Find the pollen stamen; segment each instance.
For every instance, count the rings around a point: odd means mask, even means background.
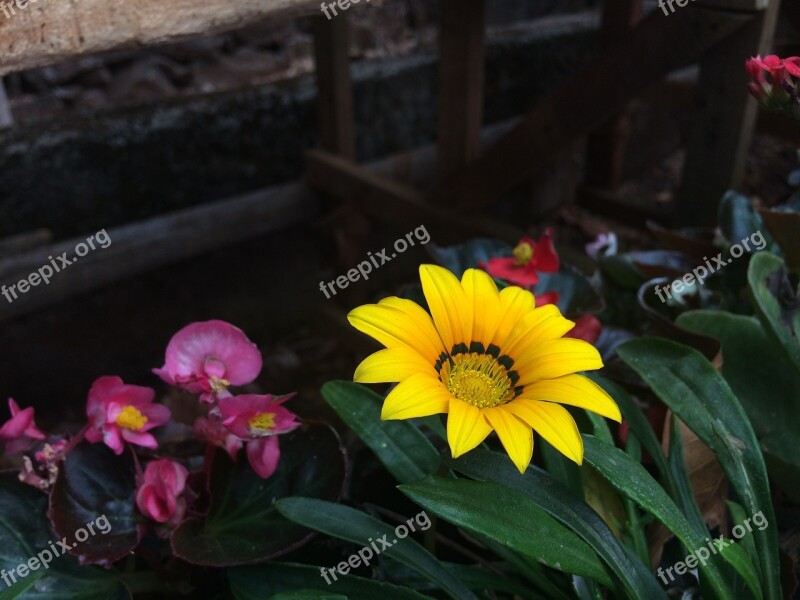
[[[478,408],[486,408],[493,407],[506,403],[514,397],[514,390],[507,370],[492,355],[473,353],[455,355],[442,365],[440,373],[440,379],[454,397]]]

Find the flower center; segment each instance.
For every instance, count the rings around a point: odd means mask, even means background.
[[[529,263],[533,257],[534,253],[534,250],[530,243],[526,242],[521,242],[514,248],[513,253],[515,260],[515,264],[518,266],[523,266]]]
[[[219,393],[226,390],[230,386],[230,382],[225,379],[217,377],[213,375],[209,377],[209,383],[212,393]]]
[[[455,355],[444,363],[440,372],[440,379],[454,397],[478,408],[485,408],[494,407],[507,402],[514,397],[514,389],[506,369],[490,354],[472,353]]]
[[[275,428],[275,413],[263,412],[248,420],[248,424],[253,434],[263,433],[271,430]]]
[[[133,431],[139,431],[149,420],[135,407],[127,405],[120,412],[115,421],[116,424],[121,427]]]

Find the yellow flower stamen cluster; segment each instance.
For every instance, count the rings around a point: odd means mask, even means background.
[[[123,408],[115,421],[116,424],[121,427],[133,431],[140,431],[148,421],[147,417],[142,414],[138,409],[133,406],[128,405]]]

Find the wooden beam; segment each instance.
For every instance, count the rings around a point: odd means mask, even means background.
[[[654,12],[647,16],[631,35],[603,52],[529,113],[518,126],[477,159],[433,191],[431,200],[448,201],[462,207],[484,206],[497,200],[537,171],[544,157],[597,127],[620,110],[634,97],[672,71],[692,63],[705,50],[739,29],[750,19],[749,15],[733,16],[719,11],[700,9],[690,5],[665,19],[663,13]]]
[[[237,28],[269,18],[319,13],[319,3],[308,0],[134,0],[7,0],[2,3],[6,8],[0,15],[0,74],[53,64],[88,54],[129,47],[137,47],[182,40],[193,36],[209,34]]]
[[[410,226],[423,224],[427,227],[438,227],[443,237],[455,239],[454,235],[462,237],[480,235],[492,236],[511,242],[519,241],[522,230],[480,217],[473,218],[427,203],[423,195],[409,186],[373,172],[354,163],[323,151],[313,150],[307,153],[307,182],[315,189],[342,200],[352,200],[359,209],[371,217],[393,223],[402,223]]]
[[[11,302],[0,295],[0,321],[32,312],[60,301],[180,260],[196,256],[224,246],[242,242],[257,236],[276,231],[305,220],[317,213],[318,204],[312,192],[300,184],[289,184],[243,196],[167,214],[147,220],[107,230],[111,242],[106,248],[98,247],[54,275],[47,286],[42,281]],[[7,287],[29,277],[41,267],[50,264],[49,256],[57,257],[66,252],[68,261],[76,256],[76,245],[86,242],[87,236],[45,246],[0,259],[0,282]]]
[[[353,97],[350,71],[348,23],[346,14],[342,14],[329,20],[322,16],[315,18],[313,23],[317,92],[317,113],[321,147],[326,150],[347,158],[355,159],[356,154]]]
[[[676,224],[711,225],[716,223],[719,201],[727,190],[738,188],[742,181],[747,153],[749,149],[758,114],[758,107],[747,91],[748,77],[743,66],[744,60],[750,56],[767,53],[771,47],[781,0],[771,0],[768,10],[754,13],[747,25],[712,48],[702,56],[695,108],[692,113],[685,164],[676,209]]]
[[[440,56],[438,103],[438,120],[439,178],[443,180],[449,177],[478,156],[483,112],[484,90],[486,9],[485,0],[441,0]]]

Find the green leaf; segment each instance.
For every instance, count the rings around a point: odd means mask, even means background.
[[[279,556],[307,542],[311,535],[306,529],[287,520],[276,511],[274,504],[275,499],[296,495],[316,496],[335,501],[340,497],[345,473],[344,451],[334,429],[320,423],[310,423],[280,437],[281,459],[277,470],[269,479],[262,479],[253,471],[245,457],[241,455],[236,463],[232,463],[225,452],[219,451],[215,455],[211,478],[211,509],[205,519],[193,518],[184,521],[173,533],[171,539],[174,555],[195,564],[213,566],[230,566],[255,562]]]
[[[421,431],[409,421],[401,420],[382,421],[380,416],[383,399],[371,390],[362,385],[344,381],[333,381],[325,384],[322,388],[322,395],[339,416],[377,456],[393,476],[401,483],[411,483],[437,471],[439,463],[439,454]]]
[[[319,567],[288,563],[273,562],[268,564],[252,567],[239,567],[226,570],[230,590],[235,600],[262,600],[278,593],[312,589],[345,596],[350,600],[430,600],[430,598],[413,590],[390,584],[350,575],[343,576],[336,573],[336,580],[331,580],[330,585],[325,582]]]
[[[297,590],[295,591],[279,593],[271,596],[269,600],[348,600],[347,596],[325,592],[317,590]]]
[[[448,522],[474,533],[483,535],[555,569],[592,578],[604,585],[613,586],[612,579],[608,571],[589,546],[575,534],[519,493],[495,483],[447,479],[431,476],[414,484],[398,486],[400,490],[419,505]]]
[[[538,272],[539,281],[535,288],[535,294],[551,291],[556,291],[559,295],[558,306],[562,313],[569,315],[577,315],[600,312],[604,307],[603,299],[598,293],[584,274],[571,266],[562,264],[557,273]]]
[[[59,468],[59,472],[51,494],[48,515],[58,537],[72,537],[76,531],[104,516],[112,528],[104,535],[89,535],[85,541],[75,545],[70,552],[78,557],[82,564],[97,564],[108,566],[131,552],[138,544],[143,530],[142,521],[135,509],[136,479],[133,451],[127,448],[120,457],[104,444],[91,444],[84,441],[69,451]]]
[[[645,510],[657,518],[677,536],[690,552],[706,545],[704,535],[697,532],[675,504],[652,476],[637,462],[633,460],[624,452],[608,445],[591,436],[584,434],[584,459],[602,474],[617,490],[631,498]],[[735,599],[733,593],[723,575],[716,560],[712,559],[709,563],[698,566],[721,599]]]
[[[667,597],[651,573],[622,546],[605,523],[592,508],[570,490],[551,477],[548,473],[534,466],[529,466],[524,476],[520,476],[518,472],[505,457],[499,454],[482,450],[475,450],[458,459],[447,461],[452,468],[474,479],[498,483],[523,494],[539,507],[576,534],[591,547],[617,577],[628,598],[650,600]]]
[[[656,339],[642,339],[629,342],[618,348],[618,355],[648,383],[656,395],[714,452],[731,484],[737,492],[747,510],[752,514],[762,511],[773,526],[753,533],[760,557],[764,588],[770,600],[779,600],[781,587],[778,554],[777,531],[765,464],[751,425],[742,407],[722,377],[700,353],[690,348],[666,340]]]
[[[766,334],[760,322],[756,318],[715,311],[692,311],[679,316],[678,323],[681,327],[716,338],[721,342],[723,359],[722,374],[746,411],[764,452],[770,475],[793,499],[800,501],[800,440],[796,434],[800,429],[800,413],[797,409],[796,399],[800,397],[800,376],[782,350]]]
[[[731,190],[724,195],[719,207],[719,221],[721,231],[730,244],[738,243],[755,233],[765,231],[763,219],[753,207],[748,198]],[[768,232],[763,234],[768,248],[775,245]]]
[[[497,240],[478,238],[464,244],[448,247],[441,247],[432,243],[427,245],[426,249],[436,262],[450,271],[460,278],[465,270],[478,267],[479,262],[487,262],[493,257],[512,256],[512,247],[507,243]]]
[[[411,528],[421,526],[412,519],[404,525],[399,525],[394,528],[360,511],[343,505],[307,498],[297,498],[280,499],[276,504],[278,511],[287,518],[304,526],[337,538],[347,540],[362,546],[363,557],[360,553],[358,563],[365,562],[367,567],[370,560],[374,562],[378,560],[378,556],[385,555],[415,569],[429,579],[456,600],[476,598],[461,581],[451,575],[435,557],[413,539],[400,536],[397,530],[403,527],[407,536]],[[366,557],[368,551],[370,556]]]
[[[69,554],[54,555],[49,542],[58,548],[56,538],[45,515],[47,508],[47,496],[30,486],[20,483],[15,474],[6,473],[0,476],[0,568],[9,574],[13,568],[17,583],[8,575],[11,586],[0,580],[0,599],[5,600],[17,599],[24,600],[122,600],[129,599],[130,595],[123,583],[116,576],[116,571],[89,566],[81,567],[75,557]],[[35,557],[38,561],[39,567],[24,578],[19,577],[15,568]],[[45,552],[50,553],[49,569],[41,569],[42,561],[49,561]],[[75,543],[74,530],[68,536],[68,543]]]
[[[800,372],[800,344],[798,326],[800,326],[800,301],[789,280],[783,261],[778,257],[767,252],[759,252],[752,258],[748,270],[748,280],[756,305],[756,312],[764,325],[766,331],[785,351],[792,362],[797,372]]]

